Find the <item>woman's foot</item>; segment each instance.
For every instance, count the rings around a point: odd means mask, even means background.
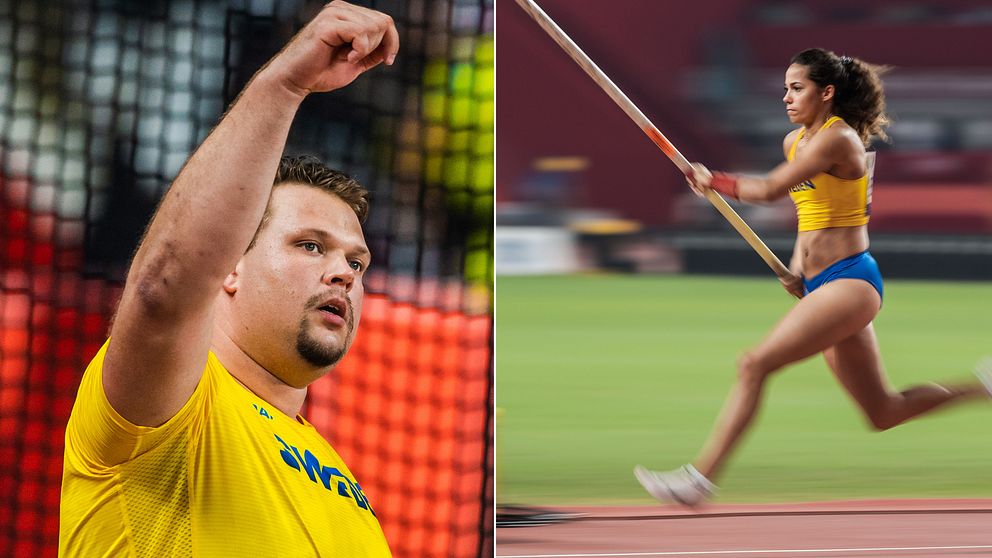
[[[992,397],[992,356],[986,356],[978,361],[975,367],[974,372],[978,379],[984,386],[990,397]]]
[[[689,464],[674,470],[665,472],[649,470],[639,465],[634,468],[634,475],[643,487],[654,497],[664,503],[675,503],[690,506],[695,506],[710,500],[717,491],[717,487]]]

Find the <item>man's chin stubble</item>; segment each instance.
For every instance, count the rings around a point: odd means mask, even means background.
[[[352,326],[348,324],[346,341],[342,347],[335,347],[320,343],[310,334],[307,324],[302,323],[296,341],[296,349],[299,355],[308,363],[318,368],[330,367],[338,363],[346,353],[350,345]]]
[[[343,346],[336,348],[323,345],[310,335],[311,324],[304,318],[300,323],[296,344],[297,353],[307,362],[319,368],[329,367],[334,365],[342,359],[347,352],[353,339],[354,327],[354,311],[349,299],[345,319],[345,338]],[[307,306],[314,306],[316,297],[315,297]]]

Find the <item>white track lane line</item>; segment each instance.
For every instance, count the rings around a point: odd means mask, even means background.
[[[936,546],[914,547],[876,547],[854,548],[814,549],[776,549],[689,551],[640,552],[620,553],[547,554],[507,555],[496,555],[496,558],[594,558],[668,556],[705,556],[767,554],[796,554],[861,552],[876,553],[899,551],[934,551],[957,550],[985,550],[992,549],[992,545],[968,545],[966,546]]]

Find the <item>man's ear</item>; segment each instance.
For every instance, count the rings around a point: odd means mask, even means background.
[[[243,259],[240,259],[234,270],[227,276],[225,278],[223,285],[224,291],[229,295],[233,295],[238,291],[240,279],[240,274],[242,270]]]

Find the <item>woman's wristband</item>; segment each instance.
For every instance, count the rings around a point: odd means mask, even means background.
[[[736,200],[739,199],[738,192],[738,175],[720,172],[714,172],[711,181],[710,188],[725,195],[729,196]]]

